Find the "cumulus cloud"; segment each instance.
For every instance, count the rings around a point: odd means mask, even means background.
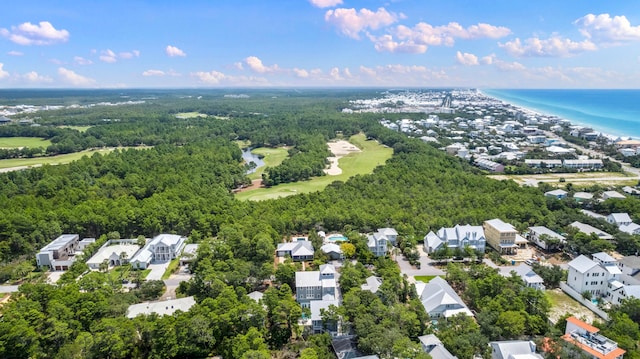
[[[423,53],[427,51],[428,46],[453,46],[455,42],[456,38],[463,39],[500,38],[509,35],[511,32],[510,28],[482,23],[465,27],[456,22],[452,22],[446,25],[436,26],[427,23],[421,22],[412,27],[408,27],[404,25],[399,25],[388,34],[379,37],[369,36],[370,40],[374,42],[376,50],[388,52],[398,52]]]
[[[596,45],[588,39],[578,42],[555,35],[547,39],[532,38],[526,39],[523,43],[519,38],[499,45],[501,47],[511,55],[515,57],[569,57],[587,51],[593,51],[597,49]]]
[[[182,50],[177,47],[170,45],[168,45],[165,49],[165,53],[170,57],[185,57],[186,55],[186,53]]]
[[[197,72],[190,74],[193,76],[197,78],[201,83],[210,84],[218,84],[226,78],[226,75],[220,72],[213,70],[214,71],[206,72]]]
[[[130,59],[134,57],[139,57],[140,55],[140,51],[138,50],[133,50],[129,52],[123,52],[119,53],[119,57],[123,59]]]
[[[53,79],[47,76],[45,76],[41,75],[34,71],[31,71],[21,76],[22,78],[28,82],[33,83],[49,83],[53,81]]]
[[[37,24],[33,24],[28,21],[17,26],[12,26],[10,30],[5,28],[0,29],[0,35],[19,45],[49,45],[68,41],[70,35],[67,30],[57,30],[49,21],[42,21]]]
[[[3,79],[9,76],[9,73],[3,69],[4,64],[2,63],[0,63],[0,79]]]
[[[93,64],[93,61],[90,60],[79,56],[75,56],[74,59],[74,63],[78,64],[79,65],[89,65]]]
[[[295,75],[296,76],[300,78],[308,78],[309,76],[309,72],[307,71],[308,70],[295,68],[292,70]]]
[[[262,61],[258,57],[254,56],[248,56],[244,61],[245,64],[253,71],[259,73],[268,73],[277,71],[279,68],[277,64],[271,65],[273,66],[268,66],[264,65]]]
[[[114,63],[121,59],[130,59],[135,57],[139,57],[140,53],[138,50],[127,51],[125,52],[121,52],[117,54],[110,49],[101,51],[99,58],[100,60],[107,63]]]
[[[142,75],[145,76],[149,77],[152,76],[165,76],[165,72],[160,70],[157,70],[151,69],[143,72]]]
[[[343,3],[343,0],[309,0],[310,3],[314,6],[319,8],[334,7]]]
[[[67,69],[61,66],[58,70],[58,74],[61,80],[66,83],[74,86],[83,87],[95,85],[95,80],[78,74],[71,70]]]
[[[490,54],[492,55],[485,56],[480,59],[480,62],[485,65],[491,65],[496,57],[496,55],[494,54]]]
[[[361,31],[370,30],[375,30],[392,24],[398,21],[399,16],[389,12],[385,9],[381,7],[375,12],[371,10],[364,8],[357,11],[353,8],[340,8],[332,10],[328,10],[325,14],[325,21],[335,26],[342,34],[355,39],[359,39]]]
[[[573,23],[578,25],[582,34],[589,39],[599,42],[617,44],[622,42],[635,41],[640,40],[640,26],[632,26],[629,20],[624,16],[617,16],[611,17],[608,13],[598,15],[588,14]]]
[[[7,54],[7,55],[12,56],[23,56],[24,54],[24,53],[17,51],[9,51]]]
[[[477,56],[473,54],[469,53],[462,53],[458,50],[456,54],[456,59],[459,64],[466,65],[466,66],[477,65],[479,64]]]

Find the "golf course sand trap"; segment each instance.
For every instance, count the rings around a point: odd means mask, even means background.
[[[340,141],[330,142],[328,144],[330,151],[333,155],[332,157],[327,157],[330,162],[330,167],[324,170],[325,173],[329,175],[338,175],[342,174],[342,169],[338,166],[339,159],[350,153],[361,152],[359,148],[352,144],[347,141],[339,140]]]

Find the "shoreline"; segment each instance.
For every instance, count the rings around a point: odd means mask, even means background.
[[[621,133],[613,133],[610,129],[579,121],[574,118],[570,118],[563,115],[546,110],[544,110],[527,105],[523,105],[508,99],[485,92],[493,90],[489,89],[477,89],[478,92],[484,96],[501,101],[512,106],[517,109],[526,112],[545,117],[556,117],[570,122],[570,126],[579,126],[588,127],[602,136],[612,140],[621,139],[637,139],[640,137]]]

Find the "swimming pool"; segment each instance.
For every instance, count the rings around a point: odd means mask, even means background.
[[[348,241],[348,238],[341,234],[333,234],[328,236],[327,235],[326,240],[329,241],[333,242],[344,241]]]

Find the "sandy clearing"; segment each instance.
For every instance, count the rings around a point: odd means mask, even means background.
[[[342,170],[339,166],[339,159],[351,153],[360,152],[362,151],[356,146],[347,141],[343,140],[333,142],[329,142],[328,144],[330,151],[333,155],[332,157],[328,157],[331,166],[323,171],[329,175],[338,175],[342,174]]]

